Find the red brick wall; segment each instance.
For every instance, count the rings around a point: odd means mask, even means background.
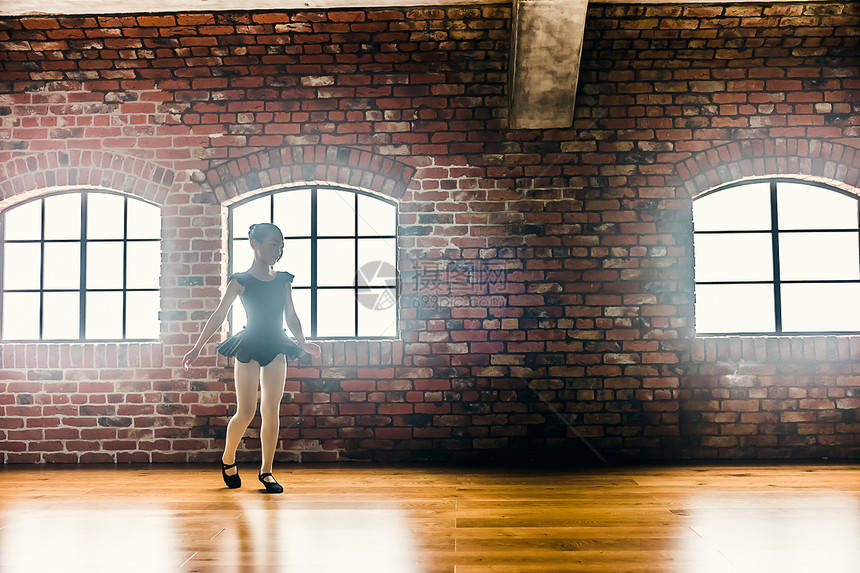
[[[2,344],[0,380],[0,454],[5,462],[197,461],[217,458],[228,414],[234,410],[230,364],[214,353],[214,340],[191,373],[178,364],[217,303],[226,277],[226,216],[228,204],[271,185],[326,181],[364,186],[400,201],[401,341],[325,342],[322,362],[289,368],[279,460],[513,459],[545,456],[558,462],[596,461],[590,446],[609,459],[856,457],[860,452],[860,336],[695,339],[693,329],[691,195],[747,176],[797,175],[857,190],[859,182],[857,3],[722,5],[591,5],[573,129],[509,131],[505,117],[510,5],[428,9],[4,18],[0,24],[0,209],[59,186],[93,186],[125,191],[163,205],[162,337],[158,343],[68,344]],[[415,290],[427,263],[496,267],[498,280],[464,293],[457,274],[436,293]],[[249,432],[244,459],[257,457],[256,421]],[[315,392],[305,381],[322,379],[324,390]]]

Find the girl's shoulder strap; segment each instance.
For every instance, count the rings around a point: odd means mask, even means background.
[[[236,279],[242,286],[246,285],[247,274],[243,272],[238,272],[231,274],[228,278],[228,284],[231,280]]]
[[[286,283],[290,283],[293,281],[294,275],[288,272],[284,271],[278,271],[278,276]]]

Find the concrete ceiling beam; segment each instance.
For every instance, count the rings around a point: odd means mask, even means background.
[[[512,21],[511,60],[509,71],[509,125],[515,129],[569,128],[573,122],[575,98],[586,18],[587,0],[515,0]]]

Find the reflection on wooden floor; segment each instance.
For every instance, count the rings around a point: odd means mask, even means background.
[[[860,465],[754,465],[614,468],[598,470],[528,470],[349,465],[276,465],[275,474],[286,488],[283,495],[262,494],[255,467],[242,466],[243,488],[226,490],[215,466],[97,466],[63,467],[8,466],[0,468],[0,572],[143,571],[225,571],[449,573],[647,572],[798,571],[802,572],[860,572]]]

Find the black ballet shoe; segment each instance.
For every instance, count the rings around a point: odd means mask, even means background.
[[[233,475],[227,475],[226,470],[231,468],[236,467],[236,463],[232,464],[224,464],[222,460],[221,464],[222,468],[222,476],[224,481],[228,488],[239,488],[241,485],[241,480],[237,469],[237,473]]]
[[[265,488],[268,493],[283,493],[283,488],[277,481],[271,482],[267,481],[263,478],[269,477],[273,477],[271,473],[261,473],[258,478],[260,482],[264,484]]]

